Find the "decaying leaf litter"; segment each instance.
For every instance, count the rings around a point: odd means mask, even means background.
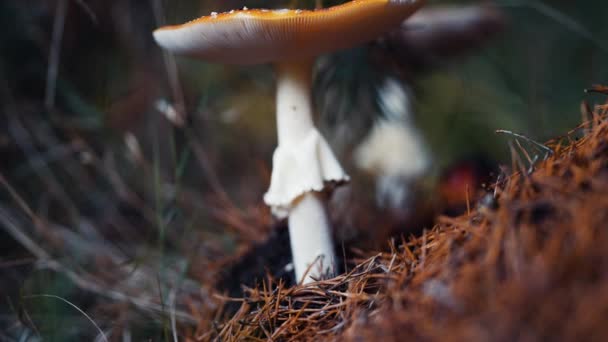
[[[193,340],[367,340],[380,338],[387,340],[461,341],[466,340],[602,340],[608,336],[608,326],[604,324],[608,306],[608,229],[608,198],[604,195],[608,190],[608,127],[606,107],[596,106],[589,120],[566,135],[546,143],[554,152],[530,168],[520,156],[525,150],[514,151],[513,166],[516,172],[499,180],[492,192],[466,214],[456,218],[440,217],[435,227],[422,235],[391,242],[389,251],[363,254],[340,276],[304,286],[287,287],[270,276],[257,288],[247,290],[245,298],[223,298],[240,303],[240,309],[232,315],[223,315],[224,319],[204,322],[191,334]]]

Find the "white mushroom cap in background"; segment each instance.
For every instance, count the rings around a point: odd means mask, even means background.
[[[250,10],[246,9],[205,16],[182,25],[161,27],[154,32],[154,38],[160,46],[175,53],[196,57],[207,61],[225,64],[257,64],[304,59],[339,50],[349,48],[373,39],[392,28],[398,27],[400,23],[424,4],[425,0],[354,0],[344,4],[324,9],[312,10]]]
[[[406,202],[411,199],[412,189],[412,184],[430,170],[431,160],[425,139],[414,123],[412,111],[411,96],[406,85],[393,78],[387,78],[379,90],[379,103],[384,117],[380,120],[376,121],[367,136],[354,151],[354,160],[357,167],[377,177],[376,184],[376,200],[378,205],[383,208],[404,208],[408,206]]]

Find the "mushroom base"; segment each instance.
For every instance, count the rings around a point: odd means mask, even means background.
[[[304,139],[298,143],[283,146],[279,145],[276,149],[273,156],[273,169],[270,187],[264,197],[265,203],[270,206],[274,215],[281,219],[288,217],[294,204],[299,197],[311,191],[318,192],[323,191],[329,182],[342,183],[350,179],[340,165],[328,144],[317,130],[312,128]]]
[[[335,262],[336,258],[333,249],[333,241],[330,230],[328,229],[329,225],[324,203],[319,194],[309,192],[304,195],[298,200],[290,214],[289,219],[289,227],[290,241],[296,278],[296,282],[308,283],[316,279],[335,274]]]

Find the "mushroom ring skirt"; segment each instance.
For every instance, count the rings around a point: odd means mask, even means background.
[[[305,138],[295,144],[279,145],[274,152],[273,159],[273,169],[270,187],[264,197],[265,203],[271,207],[274,215],[279,218],[286,218],[294,202],[302,195],[308,192],[314,191],[318,192],[322,191],[327,183],[342,183],[349,180],[349,176],[345,173],[328,144],[316,129],[312,129]]]

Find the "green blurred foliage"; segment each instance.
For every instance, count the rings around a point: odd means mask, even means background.
[[[505,129],[519,132],[539,141],[544,141],[564,133],[581,122],[580,103],[584,95],[583,90],[592,84],[605,82],[608,76],[608,65],[600,62],[607,59],[608,30],[602,19],[608,11],[607,5],[597,1],[553,1],[544,3],[539,1],[501,1],[496,3],[503,8],[507,17],[507,26],[504,32],[473,56],[430,75],[419,84],[422,93],[418,106],[418,119],[441,162],[469,154],[471,150],[496,158],[504,163],[509,160],[505,137],[493,135],[495,129]]]

